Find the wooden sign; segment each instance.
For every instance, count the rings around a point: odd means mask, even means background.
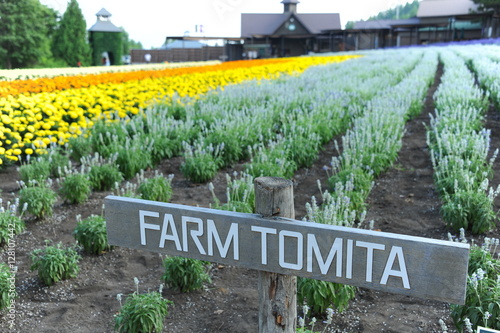
[[[351,228],[326,225],[280,218],[268,219],[255,214],[246,214],[114,196],[107,196],[105,200],[105,213],[109,244],[243,267],[252,269],[346,284],[394,293],[459,304],[464,304],[465,300],[469,248],[467,244]]]
[[[477,333],[500,333],[500,331],[488,328],[478,326],[477,329]]]

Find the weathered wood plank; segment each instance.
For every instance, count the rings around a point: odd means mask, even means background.
[[[259,271],[258,281],[259,301],[259,332],[274,333],[296,333],[297,309],[296,303],[297,285],[297,277],[293,275],[287,275],[264,271]],[[293,191],[293,182],[282,178],[266,177],[259,177],[254,180],[256,213],[268,218],[268,217],[277,216],[291,219],[295,218]]]
[[[389,292],[459,304],[464,304],[465,298],[469,246],[465,244],[387,233],[319,224],[279,218],[268,219],[256,214],[246,214],[112,196],[105,198],[105,213],[109,244],[222,263],[258,270],[335,282]]]

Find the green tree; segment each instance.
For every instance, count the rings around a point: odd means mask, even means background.
[[[90,64],[90,47],[87,41],[87,35],[86,22],[79,6],[77,0],[71,0],[68,4],[67,8],[60,21],[59,26],[54,36],[52,49],[54,57],[64,60],[69,66],[76,66],[77,64],[88,65]]]
[[[130,54],[130,50],[133,49],[143,49],[141,42],[137,42],[131,39],[130,39],[128,34],[123,27],[120,28],[124,31],[122,32],[123,46],[123,55],[127,55]]]
[[[31,67],[35,65],[44,58],[50,57],[50,37],[56,22],[56,12],[43,5],[37,0],[0,0],[0,61],[3,67],[8,69],[15,68]]]
[[[419,0],[414,0],[412,3],[408,2],[404,5],[398,5],[395,7],[379,13],[375,16],[370,17],[368,20],[396,19],[405,19],[415,17],[418,11],[419,5]]]
[[[474,3],[478,5],[480,11],[485,11],[492,10],[497,14],[499,14],[500,12],[500,0],[473,0]]]
[[[408,2],[404,5],[397,5],[396,7],[380,12],[376,15],[368,18],[368,21],[377,20],[383,20],[404,19],[411,18],[416,16],[418,11],[419,5],[419,0],[413,0],[413,2]],[[347,21],[345,28],[348,29],[353,29],[355,22],[351,21]]]
[[[474,3],[478,5],[478,12],[492,12],[492,16],[489,18],[487,20],[486,26],[491,29],[492,35],[491,37],[496,37],[500,36],[499,26],[500,8],[500,0],[473,0]]]

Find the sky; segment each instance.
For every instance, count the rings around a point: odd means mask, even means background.
[[[142,0],[138,1],[124,0],[77,0],[87,23],[87,30],[96,22],[96,13],[103,7],[113,15],[109,18],[113,24],[124,29],[129,34],[129,38],[142,43],[143,47],[147,49],[160,47],[164,43],[167,36],[183,36],[236,37],[240,36],[241,13],[283,13],[283,5],[280,0]],[[297,13],[339,13],[342,27],[349,21],[356,21],[367,18],[397,5],[407,3],[413,0],[301,0],[297,7]],[[62,15],[66,8],[68,0],[40,0],[40,2],[56,10]],[[203,26],[201,33],[197,27]]]

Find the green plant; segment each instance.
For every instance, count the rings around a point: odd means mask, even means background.
[[[207,133],[206,141],[208,144],[212,144],[214,147],[221,146],[221,152],[220,154],[222,166],[229,166],[236,162],[241,158],[243,154],[241,145],[238,134],[232,130],[228,128],[223,128],[220,125],[221,128],[217,128],[208,134]]]
[[[269,146],[265,148],[261,146],[254,147],[250,153],[251,157],[251,163],[246,165],[246,172],[254,177],[266,176],[277,177],[288,179],[292,178],[297,167],[295,162],[287,159],[288,152],[283,141],[279,142],[271,142]]]
[[[32,182],[28,184],[31,186],[22,185],[19,194],[20,205],[19,208],[20,209],[26,205],[27,207],[27,212],[33,215],[39,219],[43,219],[44,217],[51,216],[53,212],[53,206],[57,199],[57,194],[49,187],[43,183],[39,184]]]
[[[296,332],[299,333],[322,333],[326,332],[328,328],[331,324],[333,319],[334,310],[331,308],[327,308],[326,310],[327,320],[323,322],[326,324],[321,332],[315,332],[314,330],[317,320],[315,317],[311,317],[309,323],[310,329],[306,327],[306,319],[309,313],[310,307],[305,303],[302,307],[302,311],[303,317],[299,315],[298,322],[298,326]]]
[[[358,212],[365,210],[366,206],[366,200],[370,192],[373,185],[373,173],[358,167],[347,167],[328,179],[329,185],[333,196],[337,196],[341,190],[347,198],[350,200],[349,205],[352,209]]]
[[[19,199],[15,200],[14,204],[7,203],[7,209],[4,208],[2,204],[2,199],[0,199],[0,246],[6,244],[10,238],[14,235],[19,234],[25,229],[25,224],[22,218],[23,213],[27,210],[27,204],[19,210],[18,208],[19,203]],[[16,215],[18,211],[20,211],[19,217]]]
[[[181,292],[190,292],[202,288],[203,283],[212,281],[207,273],[203,261],[189,258],[177,257],[166,257],[164,260],[164,274],[162,278],[165,282],[167,286],[177,289]]]
[[[451,305],[452,312],[451,316],[458,331],[461,332],[473,332],[469,329],[476,329],[478,325],[499,330],[500,328],[500,261],[496,253],[499,243],[499,239],[491,239],[485,238],[485,244],[482,246],[473,245],[470,250],[469,261],[469,276],[467,282],[466,298],[465,305]]]
[[[137,193],[137,189],[138,185],[127,181],[124,187],[120,187],[120,183],[115,183],[115,187],[114,192],[113,190],[114,195],[133,198],[141,198],[141,196]]]
[[[43,182],[47,180],[50,176],[51,172],[51,168],[50,163],[47,159],[39,158],[30,163],[20,166],[18,170],[20,177],[23,182],[28,183],[31,181]]]
[[[141,181],[137,189],[137,193],[138,192],[142,199],[149,200],[164,202],[169,202],[172,195],[172,189],[171,184],[173,176],[172,174],[167,177],[165,177],[157,172],[153,178],[145,179]]]
[[[99,255],[110,248],[107,241],[106,222],[104,218],[105,217],[93,215],[81,221],[78,215],[77,220],[78,220],[76,228],[73,233],[73,235],[77,242],[82,245],[84,249],[87,253]]]
[[[333,304],[337,311],[341,312],[348,308],[349,302],[355,295],[356,287],[330,282],[297,277],[297,299],[300,304],[304,304],[306,303],[310,305],[311,313],[317,315],[325,312]]]
[[[491,187],[488,194],[485,193],[488,186],[488,181],[487,179],[482,182],[479,189],[474,189],[469,186],[462,188],[458,187],[457,182],[455,182],[455,192],[451,195],[445,193],[441,209],[441,213],[445,222],[456,230],[463,228],[467,230],[471,230],[474,234],[484,233],[494,228],[498,215],[493,209],[493,205],[494,199],[500,191],[500,187],[494,190]]]
[[[131,295],[127,297],[126,301],[122,306],[122,294],[118,294],[117,298],[120,303],[121,308],[119,313],[115,315],[114,322],[115,320],[114,330],[122,333],[139,332],[143,333],[162,332],[164,324],[164,319],[168,314],[168,307],[172,302],[162,297],[162,291],[163,285],[160,285],[159,291],[154,291],[143,294],[139,294],[138,289],[139,280],[134,278],[137,290]]]
[[[15,288],[15,276],[14,272],[10,269],[8,265],[0,262],[0,310],[4,309],[11,305],[12,300],[15,298],[17,294]]]
[[[105,158],[107,158],[116,153],[128,138],[128,133],[121,122],[110,123],[103,119],[99,119],[92,127],[88,142],[89,141],[93,151],[98,153]]]
[[[130,179],[134,177],[140,171],[152,166],[152,162],[151,147],[142,144],[138,144],[130,143],[132,141],[128,141],[125,145],[119,148],[117,152],[118,154],[116,162],[125,179]]]
[[[42,156],[42,158],[48,161],[50,165],[50,176],[55,177],[61,177],[65,175],[71,169],[71,165],[70,160],[66,153],[64,153],[60,147],[50,148],[49,153]]]
[[[86,174],[79,173],[75,173],[66,176],[63,181],[59,192],[63,198],[72,204],[77,203],[81,203],[87,200],[91,192],[91,183]]]
[[[63,248],[61,242],[55,246],[47,246],[42,249],[37,249],[32,252],[31,255],[32,264],[30,268],[32,271],[37,270],[39,277],[48,287],[61,280],[76,277],[79,271],[78,262],[81,258],[74,247]]]
[[[99,191],[112,189],[116,185],[114,184],[123,181],[123,177],[121,173],[118,168],[113,165],[109,164],[104,164],[100,165],[96,165],[92,166],[88,175],[92,188]]]
[[[211,145],[204,147],[202,141],[194,147],[184,144],[185,149],[184,160],[183,164],[181,166],[181,171],[186,178],[196,183],[203,183],[213,178],[216,174],[221,164],[221,160],[219,156],[220,151],[219,147],[215,148]]]
[[[82,135],[75,138],[70,138],[68,141],[69,150],[71,158],[75,160],[76,161],[80,161],[81,158],[90,155],[92,151],[91,140]]]
[[[249,213],[254,213],[255,203],[255,196],[253,180],[254,180],[253,176],[245,173],[240,173],[240,178],[236,178],[238,175],[237,171],[233,174],[234,178],[233,180],[230,175],[226,174],[227,187],[226,191],[227,203],[222,204],[215,194],[213,185],[211,182],[208,186],[213,198],[214,203],[212,208],[222,210]]]

